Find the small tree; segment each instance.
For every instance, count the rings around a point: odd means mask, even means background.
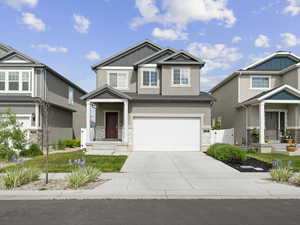
[[[15,115],[9,110],[8,110],[3,113],[0,113],[0,157],[4,158],[9,159],[14,155],[16,154],[16,150],[24,150],[26,145],[26,139],[25,134],[21,129],[21,125],[17,120]]]

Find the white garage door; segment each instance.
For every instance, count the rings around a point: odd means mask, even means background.
[[[133,150],[136,151],[200,151],[200,118],[167,118],[159,117],[161,118],[153,117],[138,117],[133,119]]]

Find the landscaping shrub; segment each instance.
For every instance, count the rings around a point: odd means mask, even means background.
[[[16,156],[17,155],[15,151],[14,151],[8,147],[6,147],[2,145],[2,147],[0,144],[0,159],[2,159],[9,160],[13,158],[13,156]]]
[[[20,186],[39,179],[40,173],[41,175],[41,170],[34,168],[16,167],[17,168],[13,168],[6,171],[6,174],[1,177],[1,182],[7,190],[8,189],[13,189]]]
[[[39,145],[35,144],[31,144],[29,148],[30,149],[23,150],[20,152],[20,156],[25,157],[33,157],[41,155],[43,155],[43,153],[40,148]]]
[[[76,189],[84,185],[89,182],[95,181],[101,174],[101,172],[99,169],[89,166],[85,166],[87,167],[81,167],[74,169],[71,173],[67,178],[68,185],[72,188]]]
[[[272,180],[280,182],[286,182],[293,176],[293,172],[290,169],[286,168],[277,168],[279,169],[274,169],[270,170],[270,173]]]
[[[246,151],[236,146],[233,146],[229,144],[224,144],[218,143],[211,146],[210,146],[207,152],[208,155],[217,159],[221,161],[243,161],[247,159],[246,152]]]
[[[64,150],[66,147],[64,141],[61,140],[60,139],[56,145],[56,149],[60,150]]]
[[[65,146],[65,147],[72,148],[76,147],[80,147],[80,140],[74,139],[67,140],[69,139],[63,141]]]

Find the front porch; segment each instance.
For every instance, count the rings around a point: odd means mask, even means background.
[[[261,152],[268,152],[288,154],[286,151],[286,146],[293,144],[298,148],[300,143],[300,93],[298,90],[286,85],[280,87],[269,91],[255,99],[246,106],[247,140],[248,145],[257,146]],[[300,149],[296,154],[300,153]]]

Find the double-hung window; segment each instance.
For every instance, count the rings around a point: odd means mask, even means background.
[[[108,83],[108,84],[114,88],[121,90],[127,90],[128,88],[128,72],[123,72],[120,71],[116,72],[109,72]]]
[[[270,77],[268,76],[252,76],[251,79],[251,88],[254,89],[269,89],[270,87]]]
[[[19,70],[21,71],[15,70],[6,70],[8,71],[1,70],[0,73],[0,92],[17,93],[27,93],[31,91],[31,76],[32,72],[31,71]]]
[[[158,75],[156,70],[154,69],[144,69],[146,70],[142,70],[142,87],[157,87],[158,85]]]
[[[189,86],[190,84],[190,68],[173,68],[172,81],[172,85],[175,86]]]

